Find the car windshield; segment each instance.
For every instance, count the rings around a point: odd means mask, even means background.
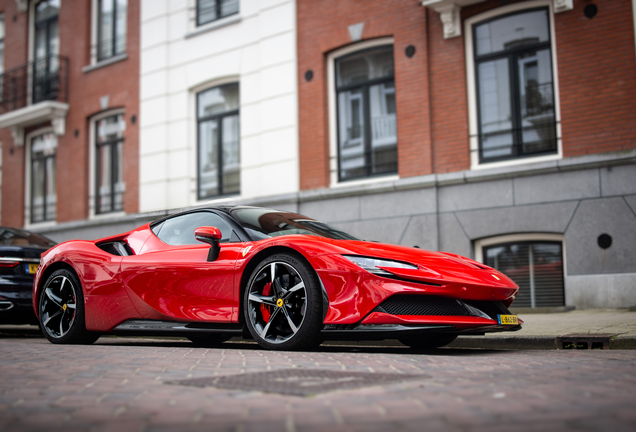
[[[342,231],[338,230],[323,223],[301,215],[293,213],[269,209],[244,207],[233,209],[231,214],[243,227],[254,241],[270,237],[299,234],[325,237],[330,239],[343,240],[358,240],[358,239]]]
[[[56,245],[56,243],[45,237],[28,231],[11,228],[0,227],[0,245],[8,246],[29,247],[49,248]]]

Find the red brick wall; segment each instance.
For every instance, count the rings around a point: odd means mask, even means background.
[[[329,52],[352,43],[348,29],[349,25],[364,22],[363,40],[389,36],[394,37],[394,51],[396,98],[396,107],[398,115],[398,167],[401,178],[432,172],[432,163],[429,126],[430,122],[428,87],[428,48],[426,42],[426,11],[416,0],[402,1],[370,0],[325,0],[321,1],[299,0],[297,4],[300,160],[300,189],[327,187],[329,183],[328,92],[326,74],[327,69],[326,58]],[[405,49],[409,44],[416,47],[416,55],[409,59],[405,54]],[[314,70],[313,81],[306,82],[304,75],[307,70]]]
[[[636,148],[636,70],[632,8],[630,0],[612,1],[597,1],[598,14],[590,20],[584,16],[583,10],[588,1],[575,1],[575,10],[556,15],[557,62],[558,61],[564,157],[594,153]]]
[[[126,213],[138,212],[139,144],[138,119],[139,111],[139,0],[129,0],[127,22],[128,26],[126,55],[128,59],[87,72],[81,70],[90,63],[91,1],[62,2],[59,18],[60,36],[60,54],[69,58],[69,87],[68,100],[70,108],[67,114],[65,136],[58,137],[57,162],[57,222],[63,222],[88,218],[89,176],[89,121],[91,117],[101,112],[100,100],[101,96],[109,96],[109,108],[125,108],[126,128],[124,143],[124,166],[126,189],[124,200]],[[24,201],[24,147],[14,149],[13,155],[7,154],[14,145],[8,131],[0,130],[3,149],[2,223],[13,226],[22,226],[24,219],[23,205]],[[25,63],[27,58],[26,36],[21,36],[27,32],[27,13],[17,13],[18,23],[7,20],[9,24],[20,24],[19,31],[15,32],[8,28],[5,55],[18,58],[16,64]],[[8,10],[15,6],[15,0],[4,0],[1,4]],[[138,121],[132,125],[131,118],[134,114]]]
[[[636,54],[631,0],[604,1],[574,0],[574,10],[554,14],[556,50],[560,98],[563,149],[564,157],[636,148]],[[501,2],[494,0],[490,1],[462,9],[462,19],[499,7]],[[591,3],[598,5],[598,14],[590,20],[584,16],[584,7]]]
[[[470,161],[465,53],[465,36],[445,40],[439,14],[425,10],[415,2],[332,0],[315,1],[299,0],[298,5],[298,26],[300,173],[301,190],[329,186],[328,167],[329,146],[327,97],[329,90],[326,81],[326,54],[351,42],[347,27],[358,22],[365,22],[363,40],[381,36],[394,36],[394,46],[398,124],[399,176],[403,177],[470,169]],[[633,21],[630,0],[596,2],[599,14],[590,20],[584,16],[583,10],[590,0],[574,0],[574,10],[554,15],[564,157],[636,148],[636,70]],[[462,20],[483,12],[501,7],[500,0],[490,0],[461,9]],[[416,55],[410,60],[404,54],[404,49],[409,43],[417,47]],[[314,71],[314,79],[308,83],[303,74],[310,69]]]

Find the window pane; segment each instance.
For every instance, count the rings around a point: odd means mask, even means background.
[[[111,201],[112,192],[111,185],[111,153],[109,145],[104,145],[99,147],[98,148],[99,173],[98,182],[98,213],[110,212],[112,208]]]
[[[45,166],[44,159],[37,159],[32,161],[32,171],[31,175],[32,189],[32,200],[31,216],[32,222],[39,222],[44,220],[44,207],[45,185]]]
[[[531,51],[521,54],[518,59],[519,87],[521,110],[523,153],[525,154],[556,150],[556,142],[555,117],[553,98],[552,68],[549,49],[536,51]]]
[[[116,21],[114,50],[115,55],[124,53],[126,50],[127,18],[127,0],[117,0],[117,10]]]
[[[221,15],[222,17],[230,15],[238,12],[239,5],[239,1],[237,0],[221,0]]]
[[[240,141],[239,115],[224,117],[222,126],[223,134],[222,138],[223,148],[223,193],[238,193],[240,190]]]
[[[61,0],[46,0],[39,3],[38,4],[35,9],[35,18],[36,24],[50,18],[57,16],[59,12],[60,4]]]
[[[217,195],[219,193],[218,186],[218,120],[211,120],[199,123],[199,198]]]
[[[115,146],[115,159],[113,162],[115,171],[114,198],[114,206],[113,210],[116,211],[123,210],[123,196],[125,189],[125,185],[123,175],[123,141],[119,141]]]
[[[99,49],[98,57],[101,59],[111,57],[113,54],[113,45],[112,40],[114,20],[114,16],[113,0],[101,0],[99,4],[99,44],[98,51]]]
[[[98,144],[115,141],[123,138],[123,134],[125,130],[125,122],[123,113],[118,115],[110,116],[100,120],[97,123],[97,140]]]
[[[511,112],[511,100],[509,78],[509,65],[507,57],[493,61],[483,62],[478,65],[478,91],[480,115],[481,149],[483,158],[493,158],[513,155],[513,140]]]
[[[561,243],[547,242],[523,242],[523,243],[492,246],[485,248],[486,264],[504,273],[519,285],[520,289],[512,307],[551,307],[564,305],[562,247]]]
[[[55,158],[57,143],[57,139],[53,133],[47,133],[33,138],[31,142],[31,157],[32,161],[31,184],[32,182],[31,190],[32,194],[31,201],[31,218],[32,222],[38,222],[48,220],[54,220],[56,217],[56,181]]]
[[[207,90],[198,94],[198,118],[204,118],[213,115],[220,114],[224,112],[236,110],[239,106],[239,88],[238,84],[229,84]]]
[[[46,160],[46,197],[45,220],[55,220],[56,216],[56,180],[55,157],[47,157]]]
[[[198,25],[204,24],[211,21],[217,19],[217,11],[216,6],[217,0],[197,0],[197,4],[198,8],[197,13],[197,21]]]
[[[355,177],[360,177],[365,175],[365,161],[364,94],[362,88],[350,91],[340,92],[338,96],[339,149],[340,163],[340,175],[341,179],[345,179]]]
[[[516,48],[520,46],[529,45],[549,41],[548,10],[537,10],[508,16],[476,26],[475,30],[477,55],[481,55],[493,53]]]
[[[163,223],[157,236],[164,242],[171,245],[203,245],[203,243],[195,239],[194,232],[197,228],[204,226],[212,226],[217,228],[221,231],[222,237],[221,242],[228,242],[232,234],[232,230],[228,223],[223,220],[220,216],[209,212],[196,212],[172,218],[167,220]]]
[[[367,81],[380,78],[393,76],[394,72],[393,61],[393,49],[391,45],[388,47],[381,47],[349,55],[336,60],[337,87],[358,83],[363,83]]]

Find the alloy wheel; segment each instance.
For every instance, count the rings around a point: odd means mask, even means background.
[[[252,284],[249,287],[247,313],[252,327],[261,339],[272,344],[283,344],[295,336],[303,324],[307,310],[307,290],[305,284],[299,272],[290,264],[280,261],[275,261],[263,266],[252,280]]]
[[[50,280],[45,287],[42,296],[40,312],[42,325],[46,332],[53,338],[60,338],[65,336],[72,327],[75,319],[76,311],[76,293],[75,288],[71,280],[65,276],[59,275]]]

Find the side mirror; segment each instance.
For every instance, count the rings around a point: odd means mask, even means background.
[[[215,227],[207,227],[203,226],[195,229],[194,235],[196,240],[209,244],[210,248],[208,254],[207,261],[210,262],[214,261],[218,258],[220,251],[219,240],[223,237],[219,229]]]

